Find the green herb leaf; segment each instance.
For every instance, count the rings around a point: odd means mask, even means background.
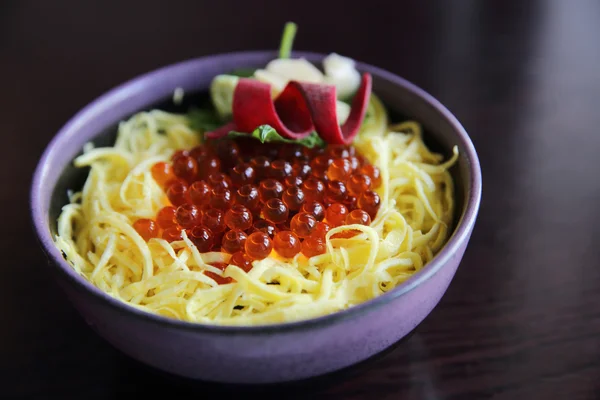
[[[297,25],[292,22],[287,22],[284,27],[284,29],[280,46],[279,54],[279,58],[289,58],[291,54],[293,43],[297,29]]]
[[[240,77],[249,78],[253,77],[256,70],[257,69],[251,68],[238,68],[240,69],[236,69],[229,73],[232,75]]]
[[[218,115],[212,110],[206,109],[193,108],[188,111],[187,116],[189,120],[190,126],[193,130],[204,132],[213,130],[221,126],[222,122]]]
[[[298,144],[309,148],[318,147],[324,147],[326,144],[324,140],[315,132],[311,132],[308,136],[302,139],[293,140],[282,137],[274,128],[269,125],[262,125],[258,127],[250,134],[240,132],[232,131],[228,134],[228,138],[243,137],[251,137],[257,139],[263,143],[269,143],[278,142]]]

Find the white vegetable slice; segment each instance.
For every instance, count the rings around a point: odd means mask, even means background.
[[[296,59],[275,59],[268,63],[265,69],[270,72],[278,75],[289,80],[296,80],[305,82],[318,83],[324,82],[324,75],[317,67],[303,58]]]
[[[325,81],[336,86],[337,92],[338,99],[347,99],[357,90],[360,84],[360,73],[356,70],[354,60],[339,55],[334,52],[323,59],[323,67],[325,71]]]
[[[350,105],[341,101],[337,101],[336,104],[336,108],[338,120],[338,123],[341,125],[346,121],[350,113],[350,109],[351,109]]]
[[[284,89],[288,81],[287,79],[279,75],[267,70],[263,69],[259,69],[255,71],[254,77],[258,80],[270,84],[272,87],[272,96],[275,97]]]

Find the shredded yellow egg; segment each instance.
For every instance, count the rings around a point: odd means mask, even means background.
[[[376,297],[402,283],[431,260],[447,240],[454,210],[454,186],[448,170],[457,160],[458,152],[455,147],[453,157],[444,163],[441,155],[433,153],[423,144],[421,126],[413,121],[390,126],[382,103],[373,94],[368,114],[354,145],[372,163],[381,169],[382,185],[376,190],[381,198],[380,210],[370,226],[354,225],[334,228],[326,236],[327,253],[310,258],[299,254],[292,259],[283,259],[274,252],[267,259],[256,261],[248,274],[233,264],[222,271],[208,264],[229,261],[229,255],[217,252],[201,254],[184,233],[183,240],[170,243],[158,237],[145,242],[131,225],[139,218],[153,218],[161,207],[169,204],[163,191],[153,179],[149,168],[158,161],[168,161],[176,149],[193,147],[199,144],[200,135],[192,130],[187,117],[156,110],[136,114],[119,125],[116,142],[112,148],[94,148],[90,143],[74,162],[77,167],[91,167],[82,191],[70,194],[70,203],[64,206],[59,217],[55,242],[73,268],[86,279],[111,296],[139,309],[169,317],[199,323],[229,325],[255,325],[288,322],[320,316],[348,308]],[[203,271],[233,278],[233,283],[219,285]],[[351,238],[332,238],[333,234],[351,229],[362,232]]]

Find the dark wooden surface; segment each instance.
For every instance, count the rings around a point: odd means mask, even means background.
[[[480,217],[463,262],[443,301],[413,335],[383,357],[350,374],[289,390],[266,388],[261,393],[287,399],[294,392],[299,398],[462,399],[600,399],[600,181],[598,177],[600,145],[600,1],[518,1],[390,2],[389,6],[377,0],[333,4],[325,1],[270,2],[268,6],[253,2],[112,2],[72,1],[4,1],[0,3],[0,133],[4,142],[0,149],[2,183],[2,266],[0,280],[0,398],[131,398],[167,389],[175,396],[204,396],[208,391],[249,397],[244,390],[208,385],[189,387],[141,367],[109,346],[87,327],[49,277],[29,225],[27,199],[32,170],[45,145],[71,115],[101,93],[133,76],[175,61],[218,52],[277,47],[282,23],[290,18],[300,24],[296,49],[326,52],[334,51],[386,68],[422,86],[448,106],[466,126],[478,150],[483,168],[484,190]]]

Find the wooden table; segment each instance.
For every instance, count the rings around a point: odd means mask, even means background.
[[[484,180],[483,202],[478,223],[463,262],[444,299],[416,332],[378,360],[340,375],[296,388],[260,388],[253,390],[276,397],[365,399],[591,399],[600,397],[600,181],[598,177],[600,146],[600,23],[599,1],[488,1],[422,2],[394,1],[390,7],[376,0],[344,5],[322,1],[270,2],[268,7],[254,2],[109,2],[72,0],[59,2],[5,1],[0,4],[0,131],[5,142],[0,148],[2,164],[2,248],[4,256],[0,285],[0,397],[43,398],[124,398],[136,394],[149,395],[167,388],[173,396],[215,394],[249,395],[245,389],[207,385],[184,386],[136,364],[96,336],[68,303],[44,267],[45,259],[35,242],[28,219],[27,199],[32,171],[41,152],[60,126],[81,107],[113,86],[146,71],[184,59],[220,52],[277,47],[283,22],[290,18],[299,24],[296,49],[326,52],[334,51],[393,71],[431,92],[454,112],[470,133],[481,157]]]

